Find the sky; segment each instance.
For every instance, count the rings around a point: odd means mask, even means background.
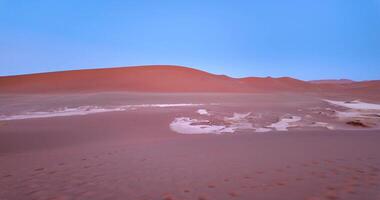
[[[0,0],[0,76],[66,70],[154,64],[166,64],[187,66],[217,74],[223,74],[235,77],[260,76],[270,76],[275,77],[288,76],[304,80],[349,78],[355,80],[367,80],[380,79],[380,0],[214,0],[171,1],[163,0],[152,1],[148,0],[67,0],[63,1],[53,0]]]

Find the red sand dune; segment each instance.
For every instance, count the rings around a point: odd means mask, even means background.
[[[348,79],[327,79],[325,80],[314,80],[308,81],[309,83],[318,84],[343,84],[354,83],[355,81]]]
[[[287,77],[277,78],[261,78],[257,77],[237,78],[233,78],[222,75],[217,75],[194,69],[180,66],[158,65],[147,66],[125,67],[101,69],[77,70],[23,75],[0,77],[0,93],[59,93],[82,92],[126,91],[145,92],[239,92],[243,93],[258,92],[289,91],[303,92],[308,91],[330,91],[368,88],[378,90],[380,82],[358,82],[347,84],[315,84]]]
[[[103,69],[79,70],[37,74],[14,76],[4,77],[0,78],[0,90],[10,92],[80,92],[85,91],[89,92],[106,91],[131,91],[154,92],[195,92],[226,91],[243,91],[247,89],[240,86],[232,78],[210,74],[205,72],[185,67],[169,66],[142,66],[138,67],[126,67]]]
[[[313,89],[311,84],[307,82],[295,79],[288,77],[274,78],[268,77],[264,78],[258,77],[249,77],[245,78],[241,78],[240,80],[244,82],[244,83],[248,85],[253,86],[258,90],[265,91],[279,91],[283,90],[290,91],[304,91]]]
[[[79,70],[36,74],[0,77],[0,92],[33,93],[58,92],[86,92],[109,91],[127,91],[150,92],[248,92],[261,91],[267,89],[301,88],[310,84],[297,80],[285,78],[257,78],[237,79],[222,75],[216,75],[190,68],[178,66],[155,65],[157,66],[148,66],[126,67],[102,69]]]

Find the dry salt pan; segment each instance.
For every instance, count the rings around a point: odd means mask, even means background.
[[[273,128],[278,131],[287,131],[289,127],[293,127],[296,126],[291,124],[293,123],[301,120],[301,117],[297,116],[291,116],[289,117],[285,117],[279,120],[279,121],[268,126],[266,127],[269,128]]]
[[[232,117],[225,117],[224,119],[227,121],[239,121],[243,120],[248,117],[251,113],[250,112],[248,113],[234,113]]]
[[[197,123],[209,123],[209,121],[207,120],[203,120],[191,119],[187,117],[178,117],[180,118],[175,118],[173,122],[171,122],[170,127],[172,130],[178,133],[185,134],[213,134],[230,133],[235,131],[225,126],[221,125],[196,124]]]
[[[255,128],[255,132],[262,133],[272,131],[272,129],[268,128]]]
[[[170,126],[171,130],[172,130],[178,133],[185,134],[216,134],[229,133],[233,133],[238,130],[247,129],[254,129],[251,123],[250,124],[246,118],[252,113],[234,113],[232,117],[225,117],[224,120],[228,124],[224,125],[212,125],[209,120],[205,120],[191,119],[187,117],[182,117],[176,118],[171,122]],[[196,111],[200,114],[199,110],[203,110],[201,109]],[[204,111],[200,113],[205,113]]]
[[[42,118],[60,117],[69,116],[85,115],[98,113],[111,112],[133,110],[141,108],[162,108],[177,107],[200,106],[204,104],[197,104],[181,103],[179,104],[141,104],[133,105],[111,106],[82,106],[70,108],[66,107],[48,111],[41,111],[27,112],[11,115],[0,115],[0,121],[17,120],[25,119]]]
[[[198,109],[197,112],[198,114],[203,115],[210,115],[208,111],[205,109]]]
[[[330,130],[334,130],[335,129],[334,126],[327,124],[329,123],[323,122],[314,122],[312,125],[312,127],[324,127]]]
[[[342,107],[347,108],[349,109],[345,111],[335,111],[335,115],[339,118],[344,120],[357,119],[380,119],[380,105],[376,104],[366,103],[358,101],[341,101],[323,100],[333,105]]]
[[[225,117],[224,120],[225,121],[230,123],[232,125],[229,127],[235,130],[240,129],[253,129],[253,127],[251,123],[247,120],[247,117],[252,113],[234,113],[232,117]]]
[[[360,110],[380,110],[380,105],[378,104],[367,103],[359,101],[340,101],[326,100],[327,99],[323,100],[333,105],[339,106],[351,109]]]

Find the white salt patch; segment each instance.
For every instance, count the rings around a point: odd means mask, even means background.
[[[366,103],[358,101],[353,101],[347,102],[341,101],[323,100],[331,104],[347,108],[349,109],[345,111],[335,111],[335,116],[344,121],[354,120],[356,119],[371,120],[373,124],[374,123],[380,119],[380,105],[376,104]]]
[[[107,108],[109,109],[102,108],[95,106],[79,106],[81,107],[73,108],[65,108],[57,110],[42,112],[43,111],[35,112],[27,112],[23,114],[19,114],[7,116],[0,116],[0,120],[6,121],[7,120],[13,120],[28,119],[39,118],[60,117],[67,116],[84,115],[98,113],[106,112],[119,111],[124,110],[121,108]]]
[[[352,101],[348,102],[344,101],[340,101],[326,100],[327,99],[323,100],[333,105],[335,105],[351,109],[362,110],[380,110],[380,105],[378,104],[367,103],[358,101]]]
[[[260,133],[272,131],[272,129],[268,128],[257,128],[256,127],[255,132],[259,132]]]
[[[197,112],[198,114],[203,115],[210,115],[206,109],[198,109]]]
[[[230,132],[233,132],[233,130],[221,125],[194,125],[194,123],[209,123],[209,121],[207,120],[203,120],[191,119],[187,117],[178,117],[180,118],[175,118],[173,122],[171,122],[170,127],[172,130],[178,133],[187,134],[211,134],[209,133],[218,134]]]
[[[212,134],[233,133],[239,129],[254,129],[251,123],[248,122],[246,118],[251,114],[249,113],[242,114],[238,113],[234,113],[233,117],[225,117],[224,119],[229,125],[210,125],[210,120],[203,120],[191,119],[187,117],[183,117],[175,118],[173,122],[171,122],[170,127],[175,132],[183,134]],[[203,124],[199,125],[194,123],[209,123],[207,124]]]
[[[240,129],[253,129],[253,127],[251,123],[246,119],[251,113],[250,112],[248,113],[234,113],[232,117],[225,117],[224,119],[225,121],[230,123],[231,124],[230,127],[235,130]]]
[[[243,120],[251,114],[250,112],[248,113],[234,113],[232,117],[225,117],[225,120],[228,121],[238,121]]]
[[[311,126],[316,127],[324,127],[330,130],[334,130],[334,126],[327,124],[329,123],[323,122],[313,122],[315,123]]]
[[[380,119],[380,115],[377,113],[365,113],[357,111],[345,111],[347,112],[336,111],[335,115],[339,118],[343,119],[356,118],[374,119]]]
[[[354,112],[348,111],[346,112],[336,111],[335,115],[340,118],[356,118],[361,116],[361,113],[360,112],[352,111]]]
[[[58,117],[69,116],[86,115],[91,114],[107,112],[114,112],[119,111],[134,110],[138,108],[145,108],[156,107],[160,108],[175,107],[198,106],[200,106],[204,104],[141,104],[137,105],[133,105],[113,106],[102,107],[98,106],[81,106],[73,108],[67,108],[67,107],[55,110],[49,111],[44,111],[28,112],[12,115],[0,115],[0,121],[15,120],[25,119],[42,118]]]
[[[311,119],[312,117],[312,116],[307,114],[306,116],[305,114],[305,118]]]
[[[186,103],[188,104],[182,103],[183,104],[179,103],[181,104],[149,104],[133,105],[126,105],[129,107],[158,107],[162,108],[169,107],[179,107],[196,106],[200,106],[205,104],[194,104]]]
[[[266,127],[269,128],[273,128],[278,131],[287,131],[289,127],[294,127],[294,126],[290,124],[301,120],[301,117],[297,116],[290,116],[292,117],[287,117],[280,119],[281,120]]]

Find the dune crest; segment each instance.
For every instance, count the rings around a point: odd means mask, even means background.
[[[139,92],[226,92],[239,93],[264,92],[268,90],[287,90],[295,88],[299,89],[312,84],[293,79],[291,81],[286,78],[272,78],[268,80],[265,78],[255,78],[258,80],[232,78],[224,75],[217,75],[187,67],[163,65],[153,65],[149,66],[122,67],[116,68],[79,70],[23,75],[0,77],[0,93],[55,93],[90,92],[126,91]],[[275,87],[266,87],[272,82]],[[261,80],[265,80],[262,84]]]
[[[317,84],[288,77],[273,78],[269,77],[264,78],[259,77],[234,78],[224,75],[216,75],[203,71],[187,67],[170,65],[149,65],[145,66],[138,66],[95,69],[78,70],[55,72],[10,76],[0,77],[0,94],[11,93],[35,94],[58,93],[73,93],[114,92],[122,91],[135,92],[158,92],[179,93],[204,92],[227,93],[253,93],[258,92],[262,93],[279,92],[333,92],[346,91],[358,93],[365,91],[379,91],[380,81],[372,81],[358,82],[343,84]]]

